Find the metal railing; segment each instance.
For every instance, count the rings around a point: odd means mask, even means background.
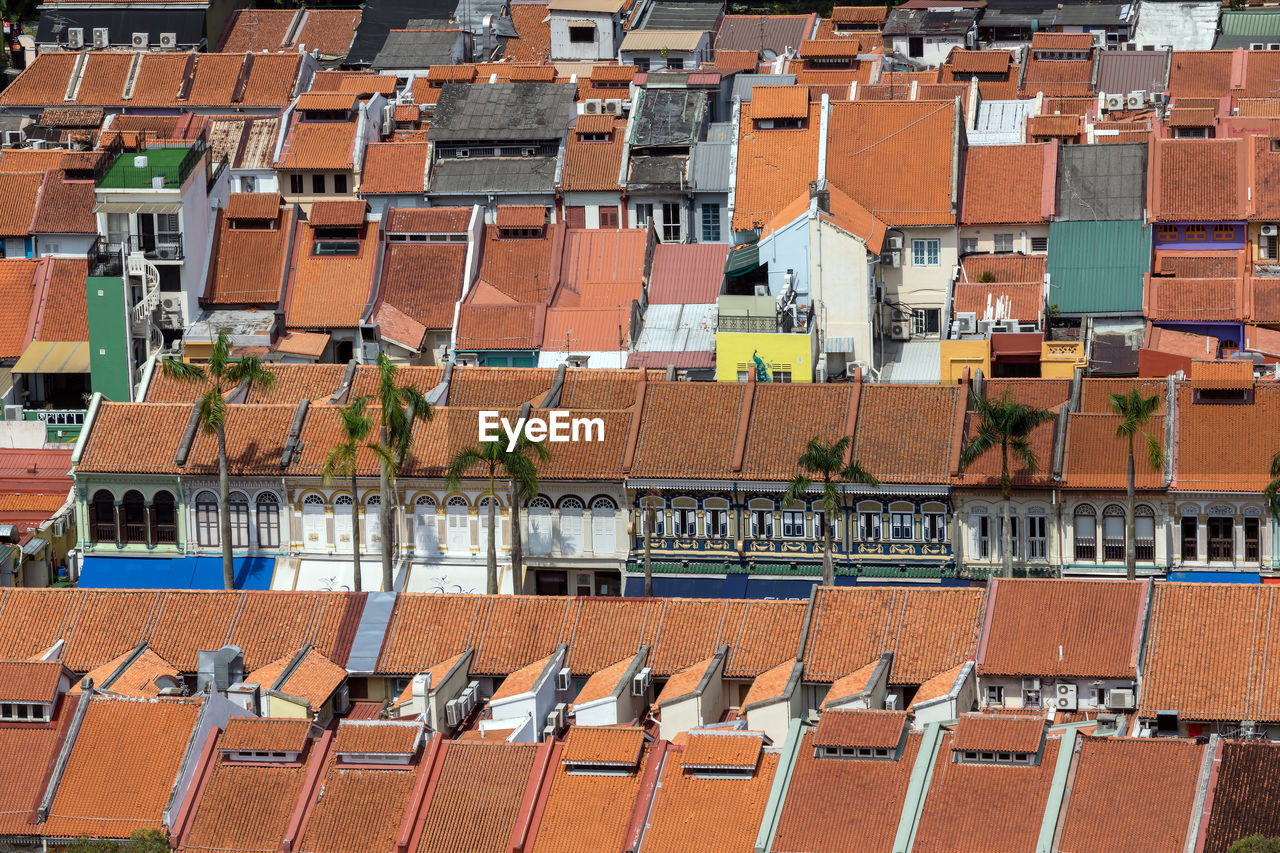
[[[1096,560],[1097,551],[1096,548],[1096,541],[1091,539],[1076,539],[1074,545],[1075,559],[1091,561]]]
[[[1155,559],[1155,543],[1153,539],[1135,539],[1135,557],[1138,562],[1153,562]]]
[[[757,317],[742,315],[726,315],[722,314],[718,316],[717,329],[722,332],[735,332],[759,334],[778,333],[778,325],[775,318],[765,317]]]
[[[1125,540],[1122,538],[1103,538],[1103,557],[1104,561],[1123,561],[1125,558]]]
[[[154,544],[175,544],[177,541],[177,528],[176,524],[155,523],[153,527],[153,534],[152,538]]]
[[[95,543],[104,544],[115,544],[116,540],[116,528],[114,524],[94,523],[92,526],[93,538]]]

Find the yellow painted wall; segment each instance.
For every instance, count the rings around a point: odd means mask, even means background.
[[[754,370],[753,351],[766,363],[772,376],[775,368],[791,369],[791,382],[813,382],[812,336],[803,333],[773,334],[729,333],[717,332],[716,345],[717,381],[737,382],[739,369]]]
[[[1083,342],[1048,341],[1042,342],[1041,371],[1042,378],[1073,378],[1076,367],[1087,367],[1088,360],[1084,353],[1084,346]]]
[[[274,695],[265,695],[263,699],[264,709],[264,716],[272,718],[303,719],[309,719],[311,715],[309,707]]]
[[[971,377],[975,370],[981,370],[984,376],[991,376],[990,344],[988,339],[971,340],[940,341],[940,374],[942,382],[951,383],[959,381],[965,368],[969,368]]]

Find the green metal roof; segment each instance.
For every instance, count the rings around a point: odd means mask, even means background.
[[[1237,36],[1280,36],[1280,11],[1244,10],[1222,10],[1220,27],[1222,35]]]
[[[726,256],[725,275],[729,277],[736,277],[744,275],[760,267],[758,241],[753,241],[733,247]]]
[[[1051,223],[1047,267],[1051,284],[1048,301],[1061,313],[1072,314],[1095,313],[1141,313],[1144,277],[1149,270],[1152,250],[1150,228],[1139,221],[1074,221]]]

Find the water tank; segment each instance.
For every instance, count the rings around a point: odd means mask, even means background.
[[[148,167],[148,157],[145,155],[138,155],[133,158],[133,164],[136,169],[144,169]]]

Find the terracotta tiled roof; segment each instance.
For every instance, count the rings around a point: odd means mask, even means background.
[[[827,173],[829,180],[890,226],[927,225],[950,225],[956,222],[956,208],[952,186],[956,115],[954,102],[838,102],[831,104],[828,134]]]
[[[533,690],[542,675],[551,662],[552,657],[547,657],[520,668],[508,675],[491,695],[491,700],[499,700],[522,695]]]
[[[1026,753],[1038,752],[1046,729],[1043,717],[994,714],[969,713],[961,715],[953,736],[952,749],[959,751],[1004,751]]]
[[[748,732],[738,733],[700,733],[692,730],[688,736],[684,749],[679,757],[681,766],[686,769],[704,770],[723,769],[747,769],[756,767],[763,745],[763,739],[760,735]]]
[[[556,768],[540,821],[535,824],[536,832],[531,853],[592,853],[596,851],[621,849],[625,842],[624,836],[647,763],[656,759],[644,754],[644,764],[637,767],[644,735],[640,729],[592,729],[574,726],[565,745],[561,766]],[[625,745],[631,753],[628,773],[609,772],[596,775],[568,768],[571,752],[581,757],[583,748],[600,747],[599,756],[618,757],[618,748]],[[636,740],[634,751],[628,748]]]
[[[576,696],[570,706],[570,710],[587,703],[612,696],[621,689],[627,689],[627,685],[622,683],[623,678],[632,664],[633,658],[627,657],[611,665],[598,670],[591,674]]]
[[[1280,794],[1280,746],[1269,742],[1224,741],[1222,745],[1221,762],[1216,764],[1217,778],[1213,790],[1212,809],[1208,817],[1202,850],[1214,853],[1225,853],[1236,841],[1254,834],[1273,836],[1280,834],[1280,813],[1271,806]]]
[[[953,308],[955,312],[974,312],[980,320],[1016,319],[1023,323],[1039,324],[1043,318],[1044,300],[1044,285],[1040,283],[1014,284],[996,284],[956,283],[953,288]]]
[[[1046,269],[1047,255],[991,254],[967,255],[961,261],[965,278],[972,283],[976,283],[987,272],[991,273],[996,283],[1024,283],[1031,282],[1042,283]]]
[[[305,93],[299,96],[295,105],[296,109],[302,111],[349,111],[355,108],[359,100],[355,93],[338,91],[315,91]]]
[[[946,733],[935,761],[932,780],[925,798],[917,830],[915,846],[928,850],[957,849],[975,851],[985,849],[984,840],[997,839],[1001,849],[1013,850],[1034,849],[1053,778],[1059,741],[1056,737],[1047,739],[1040,765],[1011,767],[988,764],[954,763],[952,755],[953,735]],[[958,840],[968,841],[962,846],[956,844]]]
[[[357,143],[356,132],[357,122],[296,122],[289,131],[279,157],[275,164],[276,169],[330,170],[352,169],[354,163],[354,149]]]
[[[40,188],[44,180],[44,175],[31,173],[12,174],[0,173],[0,192],[8,201],[0,212],[0,237],[24,237],[30,234]]]
[[[378,242],[378,222],[364,224],[359,254],[354,256],[312,255],[315,240],[314,223],[304,223],[300,226],[295,251],[295,268],[289,294],[286,318],[288,326],[295,329],[348,328],[358,325],[367,306],[372,288]]]
[[[51,258],[49,262],[51,266],[48,288],[34,340],[57,342],[85,341],[89,339],[85,290],[88,271],[87,261],[81,258]]]
[[[659,789],[655,796],[644,841],[648,853],[672,853],[696,849],[710,853],[745,850],[750,849],[758,832],[778,760],[778,754],[765,752],[761,757],[754,774],[740,778],[711,778],[684,771],[679,753],[670,756],[663,767]],[[695,740],[705,740],[708,736],[699,736]]]
[[[385,218],[385,229],[389,233],[466,233],[473,211],[471,207],[396,207],[389,210]]]
[[[278,218],[282,201],[279,193],[242,193],[231,193],[225,209],[225,216],[229,219],[274,220]]]
[[[1252,389],[1254,385],[1254,365],[1247,361],[1211,360],[1194,360],[1191,365],[1190,378],[1191,387],[1197,389],[1238,390]]]
[[[307,773],[307,765],[264,766],[239,764],[220,756],[211,771],[206,785],[195,802],[190,825],[182,841],[187,851],[213,850],[278,850],[285,835]],[[314,751],[308,758],[308,764],[319,759]],[[228,729],[242,718],[236,718],[228,724]],[[258,723],[274,723],[282,721],[262,720]]]
[[[479,742],[452,742],[447,745],[435,789],[428,803],[424,805],[423,828],[417,853],[460,853],[467,850],[476,853],[498,853],[506,850],[538,748],[532,745]],[[484,785],[477,787],[476,779],[486,780]]]
[[[1280,151],[1272,151],[1270,137],[1266,136],[1258,136],[1253,139],[1253,158],[1252,169],[1253,193],[1251,218],[1269,220],[1280,219]]]
[[[740,72],[754,72],[759,62],[759,50],[749,50],[716,50],[714,60],[714,67],[724,74]]]
[[[1060,138],[1073,138],[1079,135],[1081,127],[1081,117],[1076,115],[1038,115],[1027,118],[1027,136],[1033,140],[1053,137]]]
[[[462,243],[391,242],[387,244],[384,252],[381,289],[381,300],[395,307],[428,329],[447,329],[452,328],[455,304],[462,296],[468,247]]]
[[[838,706],[841,701],[862,694],[866,689],[880,662],[878,657],[864,666],[847,675],[836,679],[831,685],[821,705],[824,710]]]
[[[1272,455],[1266,448],[1277,439],[1277,419],[1280,415],[1280,389],[1261,382],[1255,388],[1251,405],[1226,406],[1195,402],[1194,390],[1187,385],[1179,386],[1177,407],[1178,451],[1175,457],[1175,484],[1177,488],[1227,492],[1261,492],[1269,481],[1267,467],[1257,461]],[[1232,434],[1240,437],[1238,442],[1221,442],[1222,429],[1230,429]]]
[[[418,722],[372,721],[351,721],[343,720],[339,724],[332,748],[333,753],[381,755],[410,755],[415,752],[423,733],[423,724]]]
[[[796,475],[796,461],[810,439],[816,436],[827,442],[834,442],[843,436],[848,423],[849,407],[856,399],[852,385],[808,384],[760,384],[756,389],[740,476],[745,479],[788,480]]]
[[[887,6],[836,6],[832,8],[831,20],[838,23],[853,24],[881,24],[887,15]]]
[[[509,300],[519,303],[545,303],[550,282],[553,242],[551,232],[539,238],[502,238],[496,228],[486,227],[478,278]]]
[[[96,218],[94,214],[94,185],[91,181],[66,180],[64,171],[50,171],[46,176],[38,197],[30,226],[30,232],[34,234],[96,234]]]
[[[1056,148],[1043,144],[976,146],[968,149],[965,158],[963,201],[960,220],[962,225],[1005,223],[1041,223],[1052,210],[1055,187]]]
[[[733,477],[730,469],[739,411],[745,391],[745,385],[730,383],[695,387],[684,383],[654,384],[647,390],[643,421],[630,475],[634,477]],[[677,435],[698,436],[697,442],[671,441]]]
[[[225,51],[247,51],[254,52],[278,50],[284,46],[289,29],[298,11],[293,9],[241,9],[234,12],[218,48]]]
[[[367,146],[361,176],[360,192],[366,194],[391,193],[425,193],[428,164],[429,143],[374,143]]]
[[[307,651],[303,658],[286,676],[286,671],[297,655],[288,655],[270,663],[247,675],[245,679],[246,683],[258,683],[263,692],[274,690],[305,701],[317,712],[346,679],[346,671],[313,649]]]
[[[153,698],[159,695],[160,687],[155,681],[163,675],[178,679],[179,671],[148,647],[137,654],[132,650],[88,672],[85,676],[92,681],[96,689],[115,695],[132,698]],[[127,661],[128,665],[113,681],[107,682]],[[77,683],[72,690],[80,689]]]
[[[547,210],[544,206],[536,205],[502,205],[497,208],[495,223],[498,229],[538,228],[544,226],[547,220]]]
[[[905,482],[916,483],[943,482],[948,479],[951,453],[951,434],[937,425],[955,422],[957,404],[963,402],[958,386],[894,385],[871,384],[862,387],[852,457],[883,483]]]
[[[576,126],[566,142],[564,162],[561,181],[561,189],[567,191],[620,190],[619,180],[625,136],[626,120],[608,116],[584,116],[578,117]],[[606,132],[610,135],[608,141],[582,141],[580,135],[587,132],[594,133]]]
[[[59,681],[63,676],[64,666],[58,661],[0,661],[0,702],[15,702],[52,703],[57,693]]]
[[[298,46],[304,45],[308,51],[317,50],[324,56],[345,56],[351,47],[356,30],[361,20],[362,14],[360,9],[323,9],[309,8],[304,11],[304,23],[293,42]]]
[[[781,698],[786,695],[786,688],[789,683],[797,662],[793,659],[783,662],[759,675],[753,679],[747,694],[741,701],[741,708],[746,709],[759,703]]]
[[[903,739],[904,730],[909,726],[907,712],[867,710],[829,710],[823,712],[810,740],[814,747],[834,746],[896,749]]]
[[[1128,444],[1115,437],[1115,432],[1119,419],[1117,415],[1072,413],[1068,418],[1063,470],[1063,478],[1067,487],[1089,489],[1125,488],[1128,453]],[[1136,459],[1135,465],[1136,487],[1140,489],[1160,488],[1164,481],[1164,472],[1151,469],[1145,453],[1135,451]],[[1163,444],[1164,428],[1164,416],[1153,416],[1145,430]]]
[[[1163,379],[1157,380],[1107,379],[1090,378],[1083,381],[1079,407],[1079,412],[1102,414],[1113,413],[1109,397],[1113,394],[1125,395],[1136,386],[1144,397],[1155,396],[1159,399],[1154,413],[1163,415],[1165,408],[1165,383]]]
[[[694,694],[716,659],[712,657],[698,662],[672,675],[654,701],[654,706],[659,708],[667,703],[681,699]]]
[[[951,669],[938,674],[922,684],[913,697],[908,710],[914,713],[916,708],[932,700],[948,696],[955,689],[965,664],[961,664]]]
[[[382,853],[394,848],[401,822],[419,772],[425,771],[407,766],[403,769],[358,769],[330,761],[322,784],[323,794],[315,804],[306,822],[303,837],[296,848],[302,853]]]
[[[645,737],[643,728],[633,728],[574,726],[570,731],[560,758],[563,764],[578,765],[610,765],[634,768],[641,758],[645,743]]]
[[[826,759],[815,755],[814,731],[806,732],[798,748],[786,799],[781,811],[771,849],[783,853],[803,853],[807,851],[842,849],[854,838],[861,850],[886,850],[892,848],[910,777],[921,741],[921,734],[908,734],[902,756],[897,761]],[[824,720],[834,712],[823,714]]]
[[[1149,188],[1150,220],[1239,220],[1245,217],[1248,203],[1245,190],[1247,167],[1247,139],[1160,139],[1155,142],[1151,156]],[[1184,180],[1184,175],[1197,174],[1197,181]]]
[[[1092,76],[1094,60],[1048,60],[1037,58],[1034,45],[1032,51],[1027,57],[1020,90],[1022,97],[1033,97],[1039,93],[1049,96],[1087,96],[1093,92]]]
[[[1092,737],[1086,735],[1082,740],[1071,791],[1061,828],[1063,850],[1105,850],[1113,847],[1120,838],[1140,838],[1153,849],[1170,850],[1185,848],[1196,795],[1197,782],[1205,746],[1173,739]],[[1126,797],[1116,798],[1115,791],[1126,790]],[[1217,811],[1217,795],[1209,822]]]
[[[943,66],[944,72],[949,71],[955,74],[965,73],[972,74],[994,74],[1008,71],[1012,63],[1012,54],[1006,50],[972,50],[954,47]]]
[[[988,381],[984,392],[987,400],[999,399],[1007,390],[1016,401],[1055,413],[1070,398],[1070,382],[1066,380],[1009,380],[997,379]],[[1038,469],[1033,475],[1020,460],[1010,459],[1010,473],[1015,484],[1028,484],[1049,485],[1052,481],[1052,457],[1057,426],[1056,419],[1041,423],[1030,435],[1030,448],[1038,463]],[[998,452],[986,453],[971,463],[957,476],[956,481],[970,485],[997,486],[1001,475],[1001,460]],[[980,419],[971,412],[967,416],[965,440],[971,440],[980,429]]]
[[[821,106],[811,105],[802,129],[756,129],[752,104],[744,103],[741,107],[733,229],[744,230],[767,223],[776,213],[798,196],[807,191],[808,183],[817,177]]]
[[[272,751],[301,752],[305,748],[310,732],[310,721],[301,719],[234,717],[228,721],[218,743],[219,751]]]
[[[73,702],[61,701],[55,707],[52,720],[48,725],[14,724],[0,725],[0,796],[7,805],[0,815],[0,832],[7,836],[31,836],[40,832],[36,821],[36,810],[43,797],[48,780],[46,774],[60,747],[63,724],[76,707]]]
[[[266,199],[274,209],[267,218],[280,217],[273,228],[235,228],[227,221],[231,216],[244,215],[245,205],[229,205],[225,214],[219,216],[215,227],[214,244],[203,303],[218,305],[274,305],[280,301],[291,250],[294,227],[293,210],[281,211],[278,206],[279,198],[267,195]],[[252,211],[255,216],[266,212],[267,205],[258,203]]]
[[[975,650],[985,595],[981,589],[957,590],[818,588],[810,629],[804,655],[806,681],[830,682],[878,658],[885,651],[895,652],[890,682],[896,684],[917,684],[970,658]]]
[[[471,304],[460,307],[456,330],[456,347],[458,351],[475,350],[537,350],[542,344],[542,322],[545,316],[545,309],[539,305],[477,305]]]
[[[331,200],[317,201],[312,204],[308,219],[313,227],[358,227],[364,223],[369,210],[368,203],[360,199],[355,200]]]
[[[84,836],[125,839],[136,829],[163,829],[163,813],[168,804],[194,731],[201,700],[164,700],[146,701],[93,697],[88,707],[40,834],[51,839]]]
[[[753,90],[752,105],[752,115],[754,119],[807,118],[809,113],[809,99],[807,86],[758,86]],[[805,49],[814,44],[816,42],[806,42]]]

